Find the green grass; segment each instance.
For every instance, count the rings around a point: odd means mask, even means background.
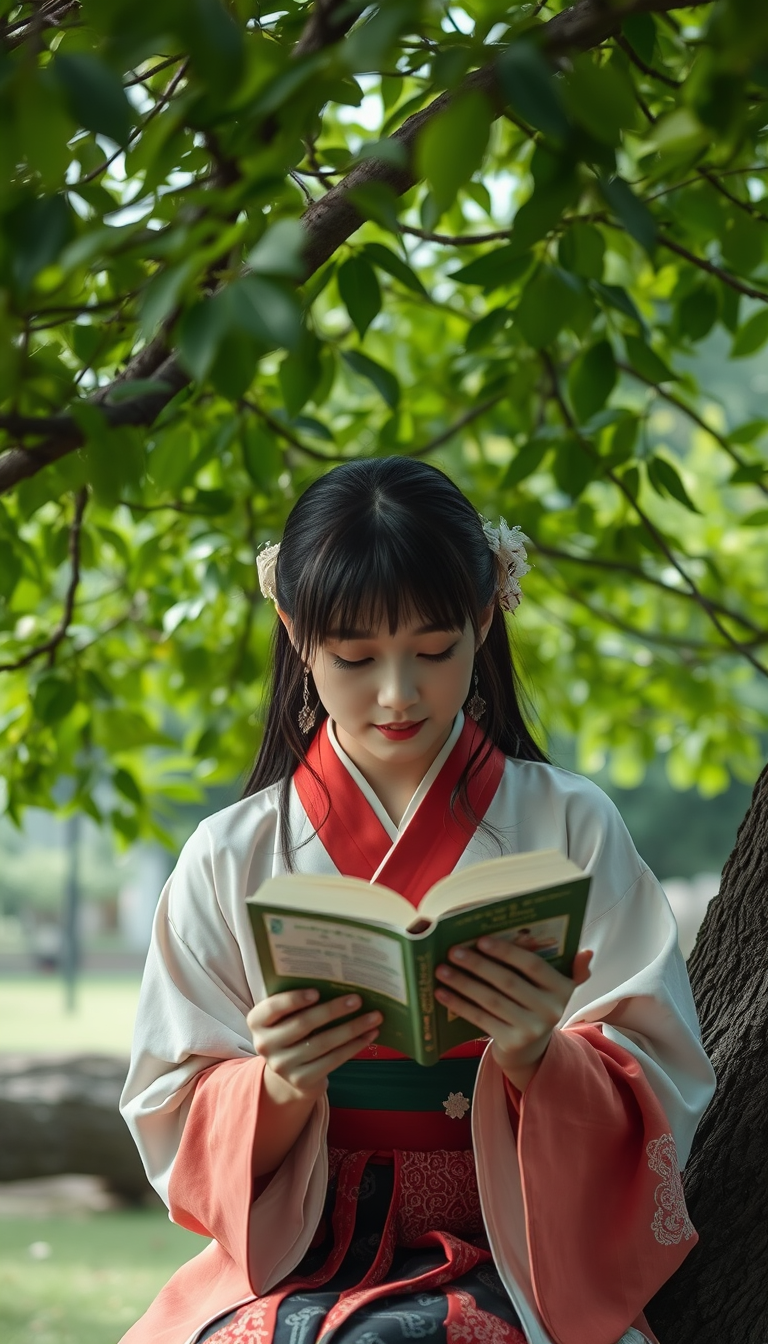
[[[0,980],[0,1052],[100,1052],[118,1054],[129,1054],[139,988],[138,978],[83,978],[77,988],[75,1011],[67,1012],[65,1005],[64,989],[60,979],[41,976],[30,976]]]
[[[0,1218],[0,1338],[4,1344],[114,1344],[143,1312],[177,1267],[206,1246],[206,1240],[171,1224],[163,1210],[137,1210],[64,1218]],[[47,1243],[51,1254],[45,1259],[35,1259],[28,1249],[36,1243]]]

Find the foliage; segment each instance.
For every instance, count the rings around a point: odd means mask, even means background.
[[[670,0],[528,4],[498,1],[286,4],[266,17],[254,0],[49,0],[45,5],[2,3],[0,181],[0,715],[10,816],[30,804],[83,808],[129,841],[139,833],[163,835],[163,807],[244,771],[258,743],[260,702],[273,617],[255,588],[255,549],[278,534],[296,494],[331,464],[357,455],[415,453],[446,467],[483,512],[523,524],[535,565],[515,627],[527,683],[548,729],[577,734],[580,766],[591,770],[608,750],[614,779],[631,785],[661,752],[673,783],[711,794],[757,773],[759,736],[766,726],[764,595],[768,506],[764,419],[734,425],[693,376],[697,349],[725,335],[734,362],[751,356],[768,342],[768,156],[768,8],[737,0],[679,8]]]

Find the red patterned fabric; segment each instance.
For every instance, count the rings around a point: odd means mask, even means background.
[[[362,1177],[371,1159],[390,1162],[394,1169],[393,1193],[373,1260],[358,1282],[341,1290],[330,1308],[313,1325],[313,1337],[319,1339],[344,1325],[359,1310],[379,1300],[408,1294],[409,1300],[444,1289],[443,1319],[446,1340],[453,1344],[483,1341],[487,1344],[525,1344],[524,1336],[511,1323],[479,1307],[471,1293],[450,1286],[478,1267],[492,1262],[485,1244],[473,1152],[395,1151],[385,1155],[329,1149],[329,1179],[338,1181],[332,1215],[332,1247],[320,1269],[304,1277],[297,1273],[272,1292],[241,1308],[232,1320],[210,1337],[210,1344],[272,1344],[283,1337],[275,1334],[279,1306],[285,1298],[330,1284],[351,1246]],[[437,1264],[425,1272],[403,1279],[391,1276],[393,1257],[398,1246],[438,1249]],[[408,1316],[407,1309],[399,1311],[390,1304],[382,1315]]]

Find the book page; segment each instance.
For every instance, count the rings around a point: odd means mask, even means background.
[[[284,914],[265,913],[263,917],[274,967],[278,976],[292,977],[310,982],[324,980],[378,993],[406,1005],[408,1000],[403,950],[398,939],[369,928],[330,920]]]

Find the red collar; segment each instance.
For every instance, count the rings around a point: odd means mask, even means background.
[[[452,872],[477,827],[458,803],[454,812],[450,806],[452,792],[473,753],[478,749],[486,755],[468,783],[468,800],[478,820],[482,820],[496,792],[504,770],[505,758],[500,750],[488,742],[479,726],[467,717],[458,740],[398,841],[393,843],[373,809],[327,738],[327,720],[322,723],[309,748],[306,764],[300,764],[293,777],[301,802],[326,851],[340,872],[369,882],[385,860],[376,881],[404,895],[415,906],[435,883]],[[312,770],[323,780],[330,796],[330,803],[312,774]]]

